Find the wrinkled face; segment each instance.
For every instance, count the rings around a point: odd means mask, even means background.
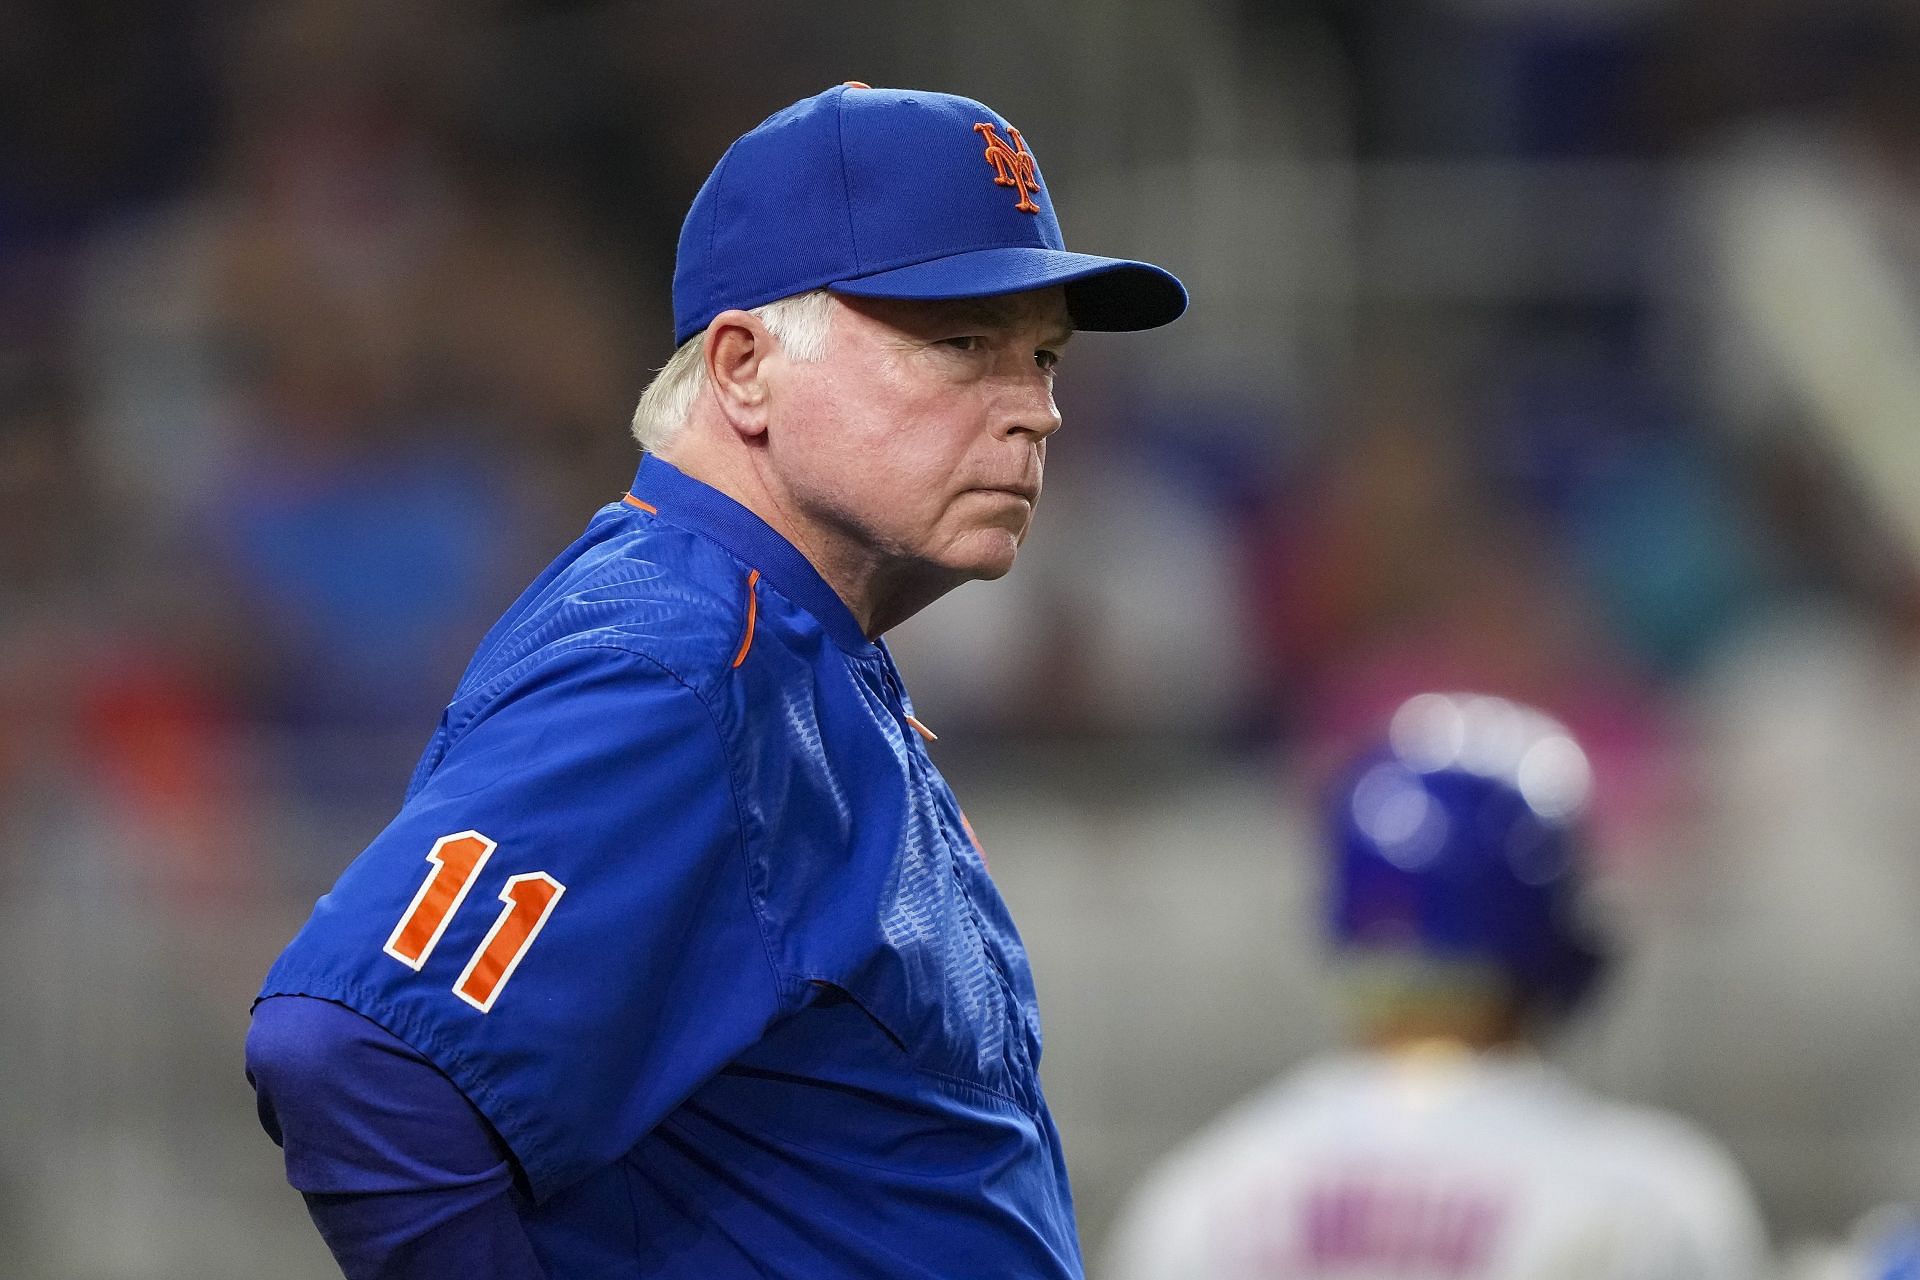
[[[1061,423],[1052,395],[1055,362],[1071,331],[1062,287],[984,299],[917,301],[836,297],[826,355],[814,364],[785,364],[767,442],[769,457],[797,514],[834,545],[817,549],[832,557],[865,558],[879,578],[914,579],[936,593],[968,579],[1000,577],[1010,569],[1032,519],[1041,486],[1046,439]]]

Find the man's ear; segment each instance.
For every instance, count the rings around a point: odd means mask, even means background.
[[[736,432],[744,436],[758,436],[766,431],[768,394],[767,379],[769,361],[778,353],[778,342],[758,317],[742,310],[727,310],[716,316],[705,331],[703,353],[708,380],[720,409]]]

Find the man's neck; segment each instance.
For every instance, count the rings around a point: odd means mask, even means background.
[[[723,457],[693,441],[675,440],[655,454],[691,478],[724,494],[756,515],[804,556],[848,608],[865,636],[873,640],[924,608],[949,589],[897,571],[889,573],[887,560],[804,512],[782,489],[770,482],[763,470],[744,460]]]

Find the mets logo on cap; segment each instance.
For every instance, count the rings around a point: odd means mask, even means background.
[[[1012,140],[1011,145],[1001,136],[993,123],[979,123],[972,126],[986,141],[984,156],[995,172],[994,185],[1015,188],[1018,195],[1015,209],[1032,214],[1040,212],[1040,206],[1032,201],[1031,195],[1040,189],[1034,158],[1028,150],[1018,129],[1008,124],[1007,131]]]

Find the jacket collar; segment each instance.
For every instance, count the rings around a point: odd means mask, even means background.
[[[850,609],[801,552],[752,511],[726,495],[651,454],[643,454],[630,495],[662,520],[706,537],[754,569],[780,593],[815,617],[838,646],[851,653],[871,653],[875,646],[862,631]]]

